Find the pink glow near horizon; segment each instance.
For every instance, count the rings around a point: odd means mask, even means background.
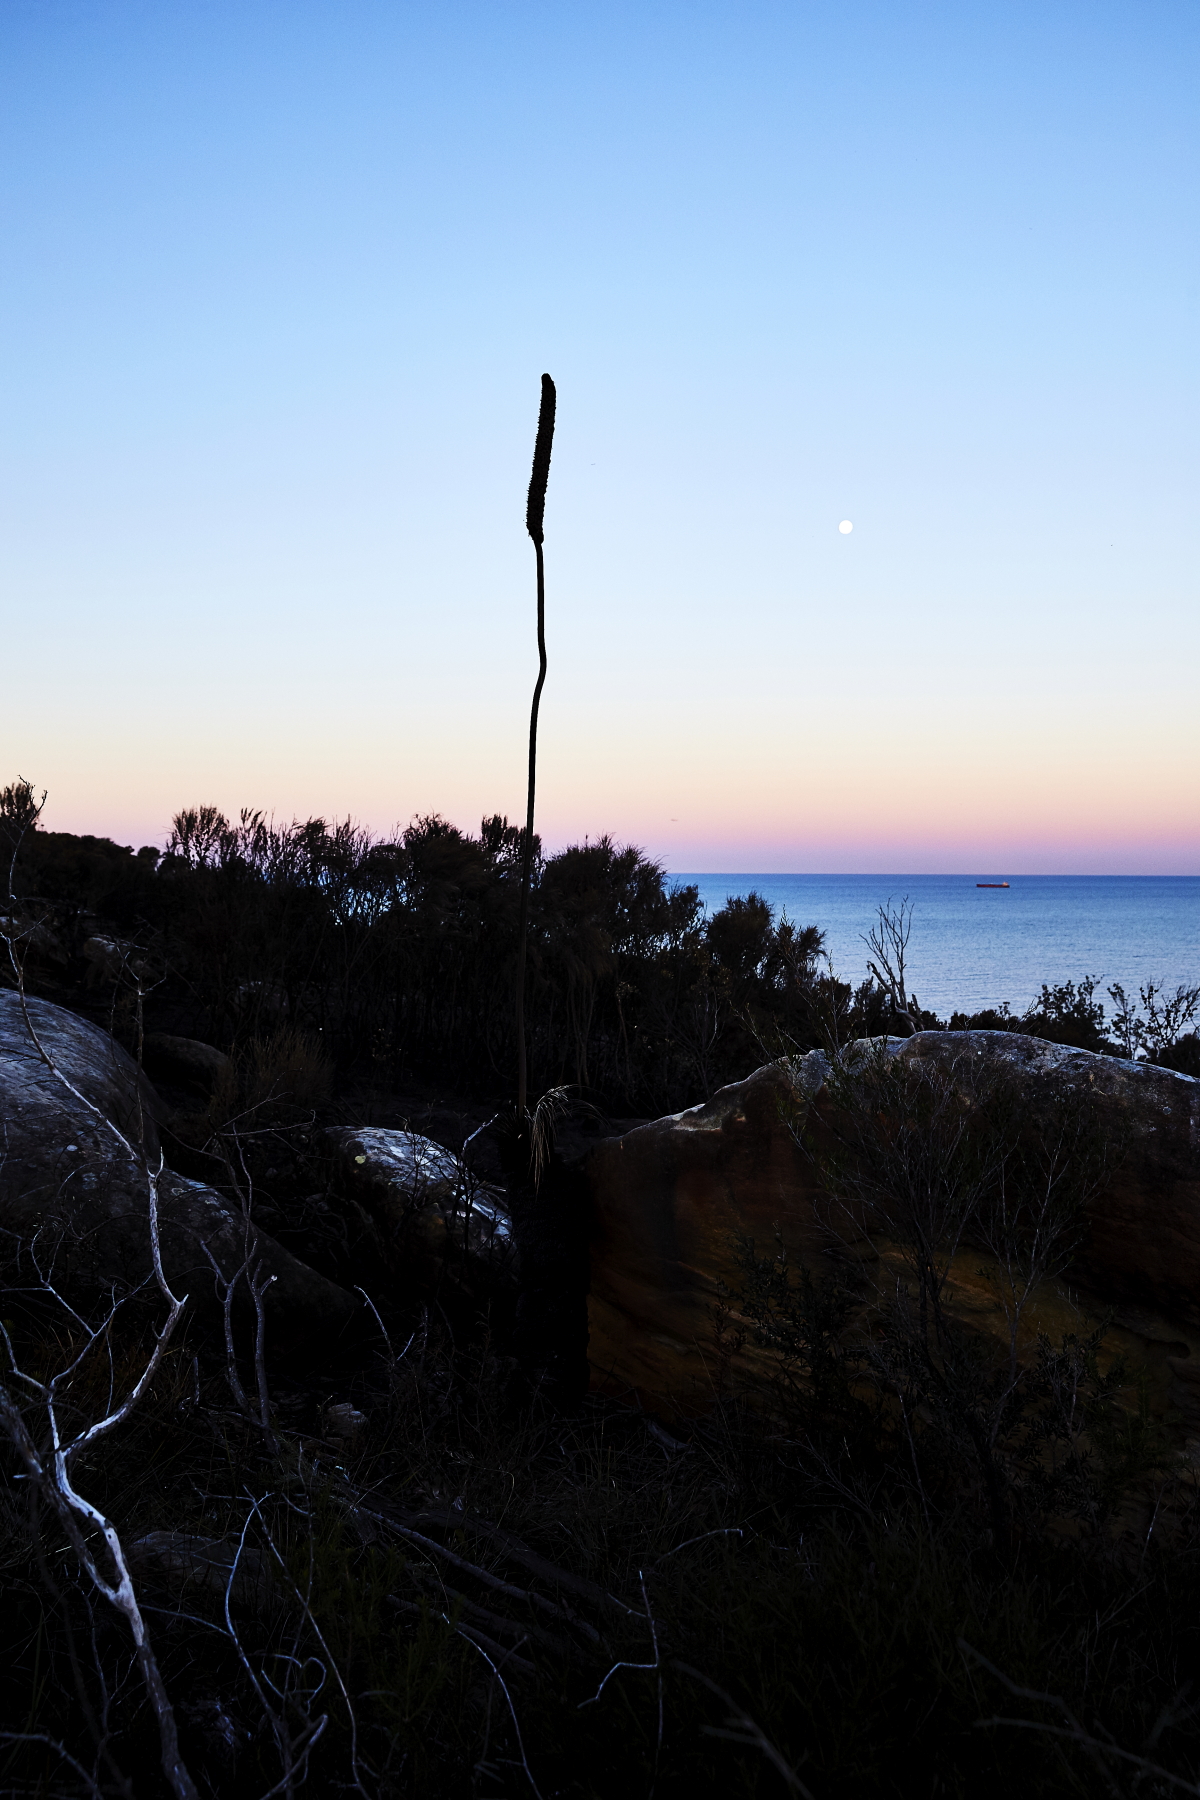
[[[549,847],[607,832],[682,870],[1200,872],[1200,609],[1196,604],[1194,267],[1195,8],[963,8],[964,30],[926,7],[291,7],[222,0],[200,6],[0,8],[6,135],[5,428],[0,786],[21,773],[50,791],[47,824],[161,845],[176,810],[195,804],[358,819],[381,833],[431,810],[473,832],[486,812],[524,817],[527,712],[537,664],[526,497],[542,370],[557,382],[559,411],[546,514],[548,681],[543,699],[538,826]],[[544,254],[530,257],[521,197],[537,191]],[[554,153],[545,157],[545,98],[552,95]]]
[[[550,849],[607,833],[619,841],[636,843],[671,869],[716,872],[941,872],[1001,869],[1015,873],[1200,874],[1200,826],[1187,819],[1178,794],[1160,793],[1153,809],[1126,795],[1105,808],[1102,796],[1048,791],[992,797],[973,812],[968,797],[944,791],[939,797],[882,795],[845,778],[802,803],[758,793],[688,793],[673,800],[680,816],[672,819],[657,793],[580,794],[547,777],[538,811],[538,829]],[[258,807],[277,818],[350,816],[384,835],[422,813],[437,811],[462,829],[474,832],[484,814],[496,811],[519,817],[519,796],[492,791],[476,776],[446,769],[443,788],[397,794],[392,803],[368,782],[355,805],[355,781],[280,779],[280,770],[259,770],[257,779],[231,781],[228,770],[209,769],[206,776],[147,780],[139,792],[71,777],[53,786],[44,817],[46,828],[93,833],[136,845],[165,842],[173,814],[187,805],[213,803],[234,818],[242,805]]]

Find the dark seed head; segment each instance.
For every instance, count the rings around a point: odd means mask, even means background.
[[[542,545],[545,501],[555,421],[556,393],[554,384],[549,374],[543,374],[541,386],[541,402],[527,507],[527,529],[535,544]]]

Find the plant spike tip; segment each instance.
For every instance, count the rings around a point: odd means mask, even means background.
[[[549,374],[543,374],[539,417],[527,504],[527,529],[535,544],[540,547],[543,542],[544,510],[555,422],[556,392],[554,383]]]

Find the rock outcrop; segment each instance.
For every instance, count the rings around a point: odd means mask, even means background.
[[[633,1391],[655,1400],[703,1404],[712,1396],[715,1358],[714,1313],[724,1287],[737,1287],[736,1246],[739,1233],[768,1246],[778,1225],[792,1255],[816,1268],[829,1267],[830,1239],[817,1220],[818,1183],[788,1124],[808,1096],[794,1072],[785,1065],[771,1065],[719,1093],[704,1105],[654,1121],[594,1147],[587,1164],[593,1211],[589,1308],[589,1356],[596,1384],[612,1392]]]
[[[503,1196],[495,1186],[477,1180],[455,1154],[415,1132],[381,1127],[334,1127],[325,1133],[343,1189],[361,1204],[409,1277],[428,1287],[446,1278],[470,1291],[479,1291],[515,1274],[515,1254],[510,1222]]]
[[[89,1307],[115,1290],[128,1293],[151,1278],[146,1167],[158,1167],[160,1101],[151,1085],[110,1034],[58,1006],[6,990],[0,992],[0,1226],[5,1261],[34,1259],[73,1304]],[[212,1189],[164,1169],[158,1188],[164,1270],[176,1293],[187,1292],[196,1311],[212,1310],[218,1302],[210,1255],[228,1278],[240,1267],[251,1244],[262,1272],[274,1278],[265,1295],[269,1330],[274,1345],[330,1343],[359,1312],[359,1299],[299,1261],[266,1233],[244,1223],[240,1210]]]
[[[678,1406],[703,1405],[710,1399],[720,1357],[717,1322],[720,1307],[741,1286],[737,1241],[751,1237],[766,1256],[778,1237],[794,1262],[874,1288],[894,1275],[894,1247],[871,1237],[869,1222],[833,1205],[821,1174],[820,1144],[839,1135],[837,1085],[821,1052],[792,1063],[771,1064],[687,1112],[660,1119],[596,1146],[587,1164],[593,1207],[589,1353],[596,1385]],[[1002,1032],[929,1032],[887,1041],[886,1054],[978,1083],[980,1076],[1005,1082],[1028,1132],[1066,1100],[1085,1102],[1107,1153],[1108,1168],[1086,1208],[1085,1231],[1072,1266],[1035,1296],[1036,1323],[1053,1334],[1105,1315],[1113,1321],[1111,1342],[1148,1372],[1158,1405],[1200,1418],[1200,1081],[1162,1069]],[[1005,1334],[983,1256],[970,1247],[955,1258],[946,1292],[950,1309],[982,1330]]]
[[[162,1033],[151,1033],[146,1036],[143,1055],[144,1065],[154,1077],[211,1093],[223,1084],[232,1084],[234,1072],[231,1058],[212,1045],[198,1040]]]

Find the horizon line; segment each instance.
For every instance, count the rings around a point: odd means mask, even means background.
[[[675,879],[733,877],[820,879],[855,877],[866,879],[921,880],[928,879],[952,879],[975,880],[990,873],[985,870],[902,871],[886,870],[819,870],[815,871],[726,869],[716,870],[681,870],[665,869],[665,873]],[[1031,873],[992,871],[997,880],[1021,881],[1072,879],[1087,880],[1183,880],[1200,881],[1200,873],[1072,872],[1068,871]]]

